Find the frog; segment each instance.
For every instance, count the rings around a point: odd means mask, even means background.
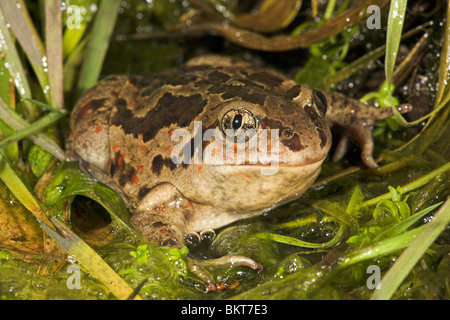
[[[258,216],[299,198],[313,183],[320,173],[322,164],[328,155],[332,145],[331,127],[340,126],[342,134],[333,157],[334,162],[342,159],[352,138],[360,145],[362,162],[369,168],[378,167],[373,155],[372,129],[375,122],[393,116],[392,108],[376,108],[339,93],[315,89],[306,84],[299,84],[280,72],[232,57],[205,55],[191,59],[179,67],[166,69],[158,74],[124,75],[112,75],[105,78],[83,95],[72,111],[67,149],[90,175],[117,191],[133,211],[129,222],[151,245],[179,248],[186,244],[187,236],[222,227],[239,220]],[[222,162],[226,152],[236,152],[236,138],[238,132],[247,134],[239,142],[248,148],[243,154],[248,157],[252,151],[266,148],[270,154],[275,154],[274,163],[238,159],[234,153],[231,161]],[[201,148],[214,154],[213,160],[195,161],[193,154]],[[399,112],[404,113],[413,109],[409,104],[397,106]],[[175,136],[181,131],[190,133],[185,140]],[[206,139],[203,134],[212,131],[215,139]],[[261,170],[275,168],[270,175]],[[260,132],[266,132],[265,138],[259,139]],[[250,267],[259,268],[255,263],[249,262]],[[251,143],[258,138],[261,144]],[[227,140],[232,147],[225,148]]]

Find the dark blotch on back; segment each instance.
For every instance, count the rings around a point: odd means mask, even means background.
[[[225,85],[218,85],[220,86],[211,87],[207,92],[214,93],[222,93],[221,97],[225,100],[236,98],[240,98],[245,101],[256,104],[260,105],[264,105],[266,99],[266,95],[262,93],[258,92],[251,92],[251,86]]]
[[[273,87],[276,87],[280,85],[286,79],[284,79],[273,74],[268,72],[256,72],[258,73],[253,73],[249,75],[249,79],[252,81],[263,83]]]
[[[218,83],[222,83],[230,79],[230,76],[222,72],[218,71],[213,71],[207,77],[209,81],[215,84]]]
[[[154,157],[152,163],[152,171],[154,174],[159,176],[164,166],[168,167],[170,170],[174,170],[177,166],[172,160],[173,159],[164,158],[160,155],[158,155]]]
[[[168,127],[172,124],[176,124],[180,127],[184,127],[189,125],[196,115],[200,114],[207,103],[200,94],[195,94],[191,96],[175,96],[170,93],[165,93],[158,101],[155,107],[150,110],[144,117],[140,118],[136,117],[132,111],[125,107],[120,107],[111,119],[111,124],[122,128],[125,134],[132,134],[136,139],[141,133],[143,138],[144,143],[154,138],[157,133],[161,128]]]
[[[299,85],[295,85],[286,91],[285,95],[287,99],[292,100],[298,96],[300,96],[299,95],[301,91],[301,86]]]

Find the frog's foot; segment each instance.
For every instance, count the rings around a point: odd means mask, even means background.
[[[379,167],[373,157],[373,152],[374,146],[372,134],[373,127],[376,121],[382,120],[393,116],[394,114],[391,108],[377,108],[365,105],[355,99],[343,98],[340,94],[333,93],[329,95],[344,107],[338,112],[326,114],[332,125],[335,124],[342,128],[342,135],[332,159],[334,161],[340,161],[348,150],[349,142],[349,138],[355,139],[358,143],[361,149],[361,158],[364,164],[370,168],[374,168]],[[403,104],[396,107],[399,112],[403,114],[412,110],[411,104]]]
[[[242,266],[248,267],[258,272],[261,272],[263,268],[261,264],[247,257],[234,255],[230,255],[214,259],[200,260],[196,260],[191,258],[187,258],[187,263],[190,270],[193,273],[202,280],[205,284],[206,291],[217,291],[227,287],[226,284],[221,282],[217,283],[214,282],[211,275],[208,270],[217,268],[233,266],[233,267]],[[231,285],[231,286],[227,288],[232,288],[235,286]]]

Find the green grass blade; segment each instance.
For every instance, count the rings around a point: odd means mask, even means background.
[[[421,218],[442,204],[442,202],[441,202],[426,208],[407,218],[400,223],[395,225],[392,227],[377,235],[375,239],[375,241],[382,238],[395,236],[401,233],[406,230],[410,227]]]
[[[344,268],[359,262],[381,257],[395,252],[408,246],[414,240],[424,227],[425,226],[421,226],[414,229],[403,233],[397,236],[381,240],[372,245],[347,254],[341,258],[341,263],[338,268]]]
[[[390,299],[400,285],[428,248],[447,226],[450,222],[450,200],[447,200],[434,217],[432,221],[427,224],[416,238],[411,244],[400,256],[395,263],[384,276],[380,284],[380,289],[374,292],[371,298],[373,300],[383,300]]]
[[[0,52],[3,52],[5,55],[5,66],[14,81],[14,84],[21,98],[31,98],[31,92],[27,77],[25,75],[24,69],[19,55],[16,49],[15,44],[11,36],[4,17],[2,12],[0,9]],[[25,103],[26,111],[28,116],[34,116],[34,111],[32,108],[30,103]]]
[[[59,232],[53,230],[45,224],[44,228],[64,251],[65,250],[69,254],[74,255],[77,261],[94,277],[103,283],[118,299],[125,300],[133,294],[133,290],[94,250],[56,218],[52,218],[52,223],[57,227]],[[140,296],[136,296],[135,299],[140,300]]]
[[[4,100],[0,98],[0,119],[4,121],[7,125],[16,131],[21,131],[26,129],[30,124],[22,118],[4,102]],[[45,149],[61,161],[65,161],[65,154],[63,150],[51,139],[43,133],[38,133],[35,135],[29,136],[28,138],[38,145]]]
[[[24,51],[37,77],[43,91],[48,101],[49,101],[49,88],[47,72],[47,58],[45,55],[45,51],[44,46],[34,26],[25,4],[23,0],[18,0],[16,1],[0,1],[0,7],[12,31],[16,37]]]
[[[94,21],[89,41],[87,45],[85,57],[81,70],[78,84],[77,93],[80,95],[93,86],[97,81],[101,71],[104,59],[106,55],[112,33],[114,28],[118,13],[118,9],[121,2],[120,0],[102,0]]]
[[[276,242],[305,248],[321,249],[333,247],[335,245],[341,240],[345,230],[344,224],[341,224],[335,236],[329,241],[325,243],[314,243],[305,241],[295,238],[278,234],[267,232],[260,233],[255,236],[258,238],[265,239],[269,239]]]
[[[36,217],[42,222],[52,226],[51,222],[49,220],[44,212],[41,208],[39,203],[34,195],[29,191],[27,187],[11,167],[0,151],[0,161],[1,165],[0,172],[0,178],[14,195],[20,202],[24,206]]]
[[[438,83],[435,104],[435,109],[442,103],[444,95],[450,96],[450,90],[447,84],[449,80],[449,72],[448,72],[450,61],[449,57],[450,55],[450,20],[449,22],[450,15],[450,1],[447,4],[447,17],[444,30],[445,30],[444,40],[443,42],[442,49],[440,57],[439,72],[439,79]]]
[[[61,110],[63,109],[64,102],[63,91],[63,64],[62,41],[62,23],[61,4],[61,0],[45,0],[45,18],[46,22],[45,26],[45,39],[47,59],[51,104]]]
[[[419,188],[423,186],[436,177],[444,173],[450,169],[450,161],[440,167],[417,179],[401,187],[401,193],[404,194],[411,191]],[[363,208],[373,205],[375,205],[380,201],[386,199],[391,199],[391,195],[389,192],[384,194],[366,201],[360,206]]]
[[[402,34],[402,30],[405,17],[406,8],[407,0],[391,0],[390,7],[386,39],[385,69],[386,79],[389,88],[392,81],[392,77]],[[392,94],[388,91],[389,98],[391,103],[392,109],[396,117],[402,125],[406,126],[410,125],[401,115],[395,107],[393,101]]]
[[[0,148],[4,147],[12,143],[37,133],[41,131],[46,127],[53,124],[57,121],[62,117],[63,113],[57,112],[52,112],[41,118],[24,129],[15,133],[0,141]]]

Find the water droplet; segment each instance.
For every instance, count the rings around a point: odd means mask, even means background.
[[[42,61],[42,65],[44,68],[48,67],[47,58],[46,56],[43,56],[41,60]]]
[[[89,10],[93,13],[97,12],[98,6],[97,8],[97,4],[94,3],[89,6]]]

